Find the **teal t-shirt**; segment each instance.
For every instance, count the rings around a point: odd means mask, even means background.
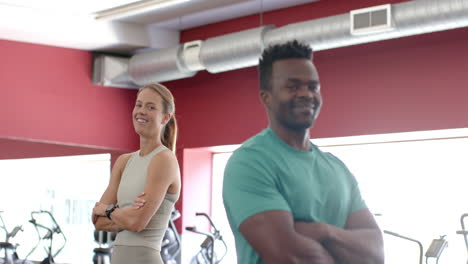
[[[223,194],[224,204],[229,222],[235,238],[237,254],[239,264],[254,264],[263,263],[259,256],[245,239],[239,231],[240,224],[252,215],[271,210],[285,210],[291,213],[295,221],[323,222],[343,228],[350,214],[365,208],[366,204],[361,197],[357,183],[354,177],[343,163],[332,154],[323,152],[311,143],[312,151],[305,152],[292,148],[279,138],[271,129],[267,128],[246,142],[234,152],[228,162],[224,173]]]

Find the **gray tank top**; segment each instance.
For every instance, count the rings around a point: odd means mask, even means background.
[[[142,246],[160,250],[162,240],[170,218],[175,202],[179,199],[179,194],[174,194],[166,193],[165,197],[159,208],[149,222],[145,229],[139,232],[133,232],[128,230],[124,230],[118,233],[114,244],[125,246]],[[144,189],[147,177],[147,170],[151,160],[156,154],[168,148],[161,146],[141,158],[140,151],[133,152],[128,161],[122,174],[117,194],[117,201],[120,208],[128,208],[132,206],[134,200]]]

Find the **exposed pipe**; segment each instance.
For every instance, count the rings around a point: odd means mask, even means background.
[[[350,30],[350,18],[348,13],[292,24],[279,28],[268,31],[265,36],[265,45],[270,45],[294,39],[300,40],[311,45],[315,51],[335,48],[389,39],[464,27],[468,26],[468,0],[415,0],[392,5],[392,22],[395,29],[391,31],[359,36],[351,35]]]
[[[204,68],[210,72],[215,73],[253,66],[257,64],[263,47],[295,39],[300,40],[311,45],[315,51],[335,48],[407,36],[459,28],[468,26],[468,0],[415,0],[391,5],[392,11],[392,23],[395,30],[367,35],[350,35],[350,14],[348,13],[292,24],[277,28],[266,26],[212,38],[202,41],[198,57],[191,54],[191,63],[185,63],[181,45],[175,47],[134,55],[130,60],[128,73],[135,83],[141,85],[153,81],[162,82],[195,76],[196,71],[189,71],[184,65],[190,64],[201,65],[198,69]],[[194,57],[200,61],[198,63],[193,61]]]
[[[256,28],[207,39],[202,44],[200,54],[200,58],[207,71],[212,73],[216,73],[254,66],[258,63],[258,58],[261,54],[264,48],[263,37],[266,31],[272,29],[274,26],[264,26]]]
[[[153,51],[137,54],[131,57],[129,62],[128,73],[131,79],[137,84],[142,86],[151,82],[161,82],[191,77],[195,75],[197,71],[187,71],[183,65],[184,65],[181,61],[181,53],[184,45],[179,45],[175,47],[161,49]]]

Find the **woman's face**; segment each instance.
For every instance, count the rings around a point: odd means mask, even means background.
[[[146,88],[139,93],[132,113],[133,121],[134,128],[137,134],[141,136],[148,137],[156,137],[163,127],[167,122],[170,116],[169,114],[164,114],[163,100],[157,92],[150,88]]]

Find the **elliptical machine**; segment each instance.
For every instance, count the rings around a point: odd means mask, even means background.
[[[54,259],[61,251],[65,246],[67,240],[60,227],[51,213],[48,211],[40,210],[42,211],[35,211],[31,212],[31,220],[28,221],[33,224],[35,228],[38,235],[38,241],[31,251],[27,254],[26,259],[31,253],[35,251],[38,246],[40,245],[42,241],[49,241],[49,245],[45,248],[47,255],[39,264],[51,264],[55,263]],[[55,234],[62,235],[63,243],[59,249],[52,253],[53,247],[53,239]],[[38,217],[43,216],[49,219],[50,226],[45,225],[45,224],[38,221]]]
[[[0,253],[3,249],[4,253],[3,263],[6,264],[13,264],[17,259],[18,261],[18,256],[16,250],[18,244],[13,244],[9,242],[9,239],[15,237],[16,235],[19,231],[23,231],[22,226],[15,226],[11,232],[8,232],[2,216],[1,215],[4,211],[0,211],[0,229],[3,229],[5,233],[5,241],[1,242],[0,243]]]

